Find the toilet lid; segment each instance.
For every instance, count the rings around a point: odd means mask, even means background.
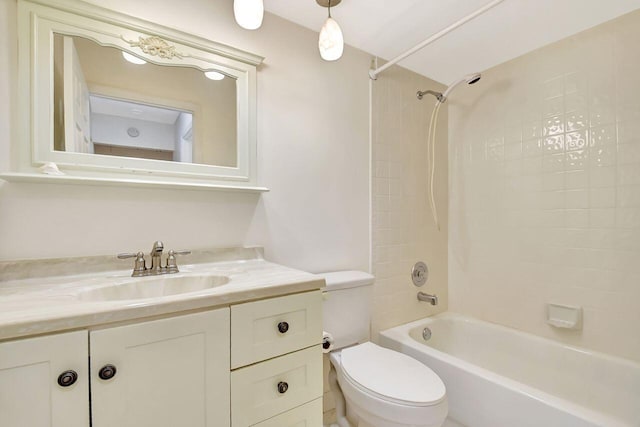
[[[445,386],[439,377],[429,368],[420,362],[404,354],[368,342],[352,347],[343,349],[341,353],[341,363],[344,374],[356,383],[384,399],[415,406],[424,406],[436,404],[444,399],[446,392]]]

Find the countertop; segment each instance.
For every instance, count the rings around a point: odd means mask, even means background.
[[[73,268],[73,258],[67,264],[56,260],[44,260],[45,264],[59,266],[49,269],[54,273],[61,273],[64,269],[66,274],[42,276],[33,265],[39,261],[24,261],[0,264],[0,277],[8,280],[0,280],[0,340],[78,329],[90,328],[115,323],[217,307],[253,300],[319,289],[324,286],[324,279],[318,276],[269,262],[263,259],[259,247],[225,252],[207,251],[195,256],[198,260],[213,259],[213,262],[201,262],[180,266],[180,272],[160,277],[176,277],[194,275],[215,275],[226,276],[230,279],[227,284],[209,289],[175,295],[132,300],[94,301],[80,300],[79,296],[84,292],[102,287],[152,279],[160,276],[131,278],[131,269],[105,270],[104,266],[114,265],[96,262],[97,257],[92,257],[92,271],[79,274],[68,274]],[[232,260],[234,252],[240,259]]]

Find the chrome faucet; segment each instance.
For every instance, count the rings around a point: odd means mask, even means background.
[[[422,292],[418,292],[417,297],[418,300],[423,302],[427,302],[434,306],[438,304],[438,298],[436,295],[432,295]]]
[[[132,273],[132,277],[138,277],[152,275],[170,274],[179,272],[176,260],[176,255],[187,255],[192,252],[188,250],[178,251],[170,250],[164,268],[162,265],[162,256],[164,248],[163,242],[159,241],[155,241],[150,254],[151,262],[151,266],[147,269],[145,258],[143,252],[131,253],[122,253],[116,256],[121,259],[135,258],[134,268]]]
[[[161,264],[161,259],[164,248],[163,242],[159,241],[155,241],[153,245],[152,249],[150,253],[151,261],[151,267],[149,268],[150,274],[159,274],[160,270],[162,269]]]

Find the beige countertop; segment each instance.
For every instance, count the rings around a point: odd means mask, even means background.
[[[180,266],[180,273],[164,275],[160,277],[180,277],[208,275],[226,276],[230,279],[227,284],[194,292],[151,298],[102,301],[89,301],[81,299],[83,293],[103,287],[123,285],[136,281],[152,280],[160,276],[130,278],[131,270],[114,270],[104,269],[114,264],[95,262],[100,257],[92,257],[91,262],[81,262],[86,259],[69,259],[67,263],[57,260],[8,262],[0,263],[0,340],[77,329],[90,328],[108,324],[228,305],[256,299],[260,299],[318,289],[324,286],[324,280],[318,276],[265,261],[259,248],[251,248],[225,252],[213,251],[202,252],[194,257],[199,261],[210,259],[214,262],[201,262]],[[41,267],[43,263],[49,265],[52,274],[47,276],[35,270],[34,263]],[[86,268],[82,274],[71,274],[76,260]],[[233,260],[235,254],[239,259]]]

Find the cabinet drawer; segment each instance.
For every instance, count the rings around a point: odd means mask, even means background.
[[[320,343],[322,338],[322,318],[321,309],[322,299],[320,290],[306,293],[235,305],[231,307],[231,365],[232,369],[247,365],[314,345]]]
[[[318,398],[322,396],[322,356],[321,345],[313,347],[231,372],[231,415],[233,427],[246,427],[250,426]],[[286,383],[286,391],[283,391]]]
[[[322,397],[311,402],[272,418],[254,425],[253,427],[315,427],[322,426],[322,408]]]

